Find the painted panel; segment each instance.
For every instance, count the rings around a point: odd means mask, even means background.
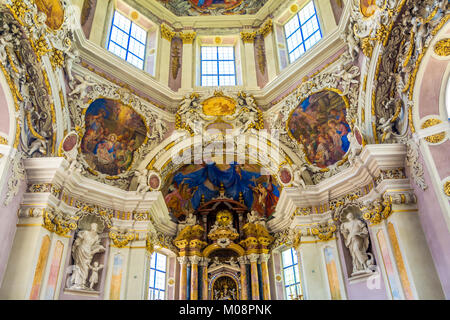
[[[35,0],[36,5],[39,11],[45,13],[47,17],[46,23],[48,27],[54,30],[58,30],[62,25],[64,21],[64,10],[59,0]]]
[[[123,104],[119,101],[107,99],[98,99],[91,103],[85,114],[85,120],[86,130],[81,145],[81,150],[87,162],[92,169],[113,176],[120,174],[129,169],[133,161],[133,153],[146,141],[147,129],[141,116],[130,107]]]
[[[123,259],[122,255],[118,254],[117,253],[114,257],[113,266],[113,272],[111,280],[110,295],[110,300],[120,300],[120,295],[122,278],[123,270]]]
[[[39,300],[39,294],[46,266],[49,252],[50,244],[50,237],[47,235],[43,237],[43,238],[36,267],[30,296],[30,300]]]
[[[395,300],[402,300],[401,291],[398,283],[395,277],[395,271],[389,252],[385,236],[382,230],[377,232],[377,237],[381,253],[384,266],[388,280],[388,282],[392,297]]]
[[[405,298],[409,300],[413,300],[414,296],[411,288],[407,272],[405,267],[398,240],[396,234],[395,229],[392,223],[388,223],[388,231],[391,242],[393,249],[394,256],[396,261],[399,272],[400,278],[405,294]]]
[[[326,266],[328,277],[329,286],[332,300],[340,300],[342,299],[337,269],[336,260],[333,251],[333,249],[327,246],[324,250]]]
[[[45,297],[46,300],[52,300],[54,299],[59,273],[64,246],[62,242],[61,241],[57,241],[57,242],[54,249],[52,261],[51,263],[50,270]]]
[[[350,147],[350,143],[347,136],[352,131],[346,119],[346,111],[349,105],[347,98],[342,96],[337,92],[329,90],[324,90],[311,95],[306,99],[296,108],[292,112],[288,120],[287,127],[288,133],[292,139],[303,145],[308,161],[313,164],[321,168],[325,168],[334,164],[343,159]]]

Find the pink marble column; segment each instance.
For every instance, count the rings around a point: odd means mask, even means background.
[[[252,296],[252,300],[260,300],[259,290],[258,273],[257,267],[257,263],[259,259],[259,255],[257,254],[251,254],[247,256],[250,262],[251,266],[251,278]]]
[[[271,299],[270,288],[269,276],[268,267],[268,263],[267,263],[271,255],[267,254],[262,254],[260,255],[261,267],[262,274],[263,294],[263,299],[265,300],[269,300]]]
[[[198,265],[201,260],[201,257],[197,256],[192,256],[188,258],[191,264],[191,288],[190,300],[198,300]]]
[[[241,295],[240,299],[243,300],[248,300],[247,287],[247,279],[246,266],[247,260],[245,256],[241,256],[243,257],[239,257],[238,260],[240,265],[240,269],[241,277],[240,275],[241,287]]]

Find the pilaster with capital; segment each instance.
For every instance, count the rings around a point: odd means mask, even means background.
[[[244,52],[245,57],[241,60],[246,63],[245,64],[244,68],[246,75],[244,78],[247,83],[243,83],[249,88],[257,88],[256,64],[255,63],[254,42],[257,32],[250,30],[246,30],[241,32],[241,38],[243,42]]]
[[[384,277],[386,282],[393,281],[397,281],[399,286],[402,290],[401,294],[403,298],[408,300],[419,299],[444,299],[444,294],[440,283],[420,220],[417,199],[412,190],[404,190],[406,191],[392,192],[386,192],[381,199],[377,199],[371,203],[376,207],[376,203],[382,202],[381,221],[369,225],[370,230],[377,240],[376,245],[380,247],[378,238],[383,236],[380,235],[382,232],[387,243],[386,248],[394,263],[394,268],[396,272],[395,280],[391,280],[387,277]],[[377,261],[382,261],[380,256]],[[389,214],[383,214],[384,211]]]
[[[175,35],[175,33],[170,27],[163,23],[160,27],[161,42],[159,50],[160,54],[159,73],[159,79],[162,84],[168,86],[169,82],[170,64],[170,54],[166,54],[171,51],[171,44],[172,40]]]
[[[188,89],[193,87],[193,79],[194,69],[195,63],[194,62],[193,43],[196,37],[196,32],[192,31],[184,31],[179,33],[179,37],[181,38],[183,43],[182,56],[182,72],[181,89]]]

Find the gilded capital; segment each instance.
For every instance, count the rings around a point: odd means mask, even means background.
[[[182,40],[183,44],[192,44],[196,37],[196,32],[181,32],[180,31],[179,36]]]
[[[262,253],[264,254],[260,254],[260,262],[263,263],[267,263],[270,258],[270,254],[266,253]]]
[[[257,32],[265,37],[271,33],[273,29],[273,23],[271,19],[268,19],[264,24]]]
[[[161,37],[169,41],[173,41],[172,40],[175,35],[175,31],[174,33],[170,28],[170,27],[163,23],[160,28],[161,33]]]
[[[180,257],[177,257],[178,262],[182,265],[187,264],[188,262],[188,257],[184,256]]]
[[[244,32],[244,31],[240,33],[242,39],[244,43],[253,43],[257,33],[256,31],[254,32]]]
[[[195,255],[193,256],[189,256],[189,261],[192,265],[196,264],[197,265],[202,261],[202,257]]]

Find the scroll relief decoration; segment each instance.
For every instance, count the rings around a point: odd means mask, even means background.
[[[65,70],[70,79],[72,62],[77,58],[77,52],[72,48],[73,36],[74,17],[71,8],[66,1],[57,2],[59,8],[54,8],[59,14],[58,21],[48,18],[46,14],[46,7],[42,5],[42,1],[17,0],[8,2],[0,8],[2,12],[0,26],[0,59],[8,79],[16,102],[18,125],[21,129],[20,136],[20,144],[24,153],[30,157],[41,157],[55,154],[56,134],[55,106],[49,81],[51,70],[46,70],[44,61],[48,61],[54,72],[60,69]]]
[[[148,192],[146,181],[152,172],[137,170],[137,166],[150,151],[163,140],[167,130],[167,124],[162,118],[155,107],[135,96],[127,90],[111,84],[94,80],[89,76],[75,75],[76,83],[69,95],[69,105],[72,121],[78,135],[76,152],[65,153],[72,166],[90,178],[128,190],[133,177],[136,176],[139,181],[139,192]]]

